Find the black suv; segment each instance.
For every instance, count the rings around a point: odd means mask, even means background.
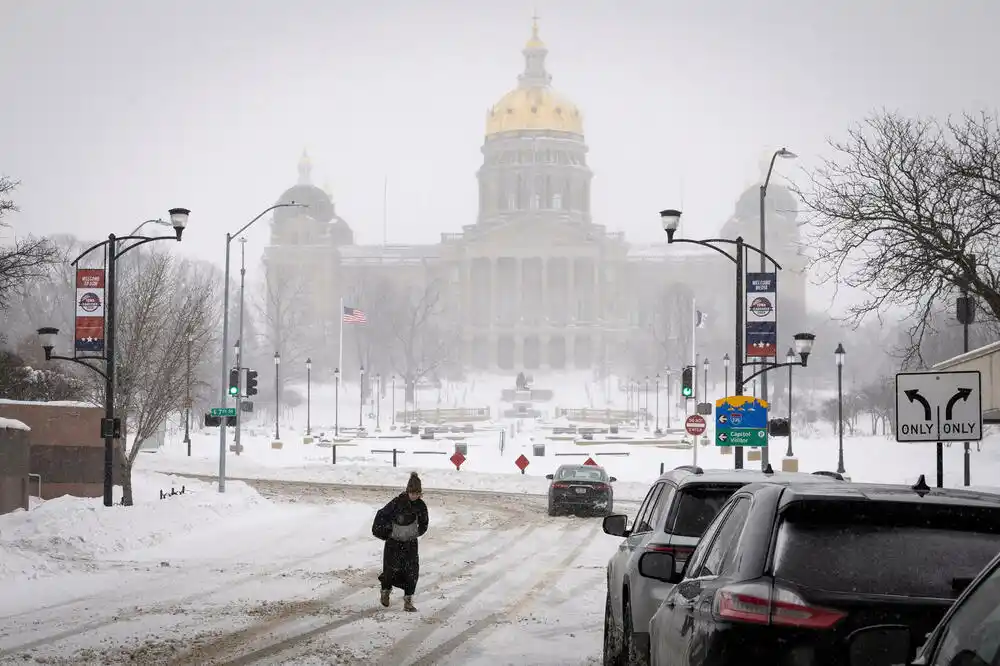
[[[651,660],[657,666],[722,666],[756,664],[782,666],[837,666],[849,664],[848,639],[855,631],[874,625],[905,624],[915,636],[925,637],[944,616],[952,602],[1000,550],[1000,495],[953,489],[930,489],[922,476],[915,486],[860,484],[751,484],[736,492],[713,520],[680,576],[676,573],[673,555],[663,552],[644,552],[639,563],[640,575],[676,583],[650,622]],[[871,664],[889,664],[872,655]]]

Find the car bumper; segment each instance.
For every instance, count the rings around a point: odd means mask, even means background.
[[[586,495],[564,494],[552,497],[552,503],[554,507],[572,507],[610,509],[612,506],[612,498],[606,494],[595,494]]]

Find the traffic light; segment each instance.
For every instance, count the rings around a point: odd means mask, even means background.
[[[233,397],[238,396],[239,394],[239,369],[231,369],[229,376],[228,394]]]
[[[686,366],[682,373],[682,383],[681,392],[683,397],[688,398],[693,396],[693,366]]]
[[[246,395],[248,397],[258,394],[257,383],[258,385],[258,372],[253,370],[248,369],[247,372]]]

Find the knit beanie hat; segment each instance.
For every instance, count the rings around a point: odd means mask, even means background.
[[[412,471],[406,486],[406,492],[418,494],[422,493],[422,486],[421,481],[416,472]]]

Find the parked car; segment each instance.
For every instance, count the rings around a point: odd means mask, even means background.
[[[957,489],[930,489],[922,476],[914,486],[837,483],[752,484],[737,491],[707,529],[702,540],[688,560],[683,575],[678,574],[671,552],[646,552],[639,561],[639,573],[651,579],[675,584],[650,622],[652,664],[659,666],[723,666],[753,664],[838,666],[864,662],[865,666],[887,666],[907,661],[884,661],[884,654],[854,638],[855,657],[847,654],[852,634],[865,627],[888,624],[905,625],[914,636],[922,637],[933,630],[954,600],[1000,549],[1000,496]]]
[[[953,605],[926,641],[915,661],[908,660],[913,647],[920,640],[907,625],[876,625],[854,632],[849,640],[848,651],[851,666],[881,666],[885,664],[916,666],[992,666],[1000,663],[1000,553],[971,584]],[[878,654],[881,658],[873,664],[871,654]]]
[[[607,515],[613,513],[614,500],[612,484],[618,479],[609,476],[602,466],[582,465],[561,465],[554,474],[545,475],[551,481],[548,492],[548,515],[554,516],[561,512],[569,512],[576,513],[585,511]]]
[[[705,529],[734,492],[747,484],[768,480],[775,482],[829,483],[831,478],[803,473],[774,473],[768,465],[767,471],[751,470],[706,470],[692,466],[681,466],[660,476],[650,489],[629,529],[627,515],[614,515],[604,518],[604,530],[608,535],[625,537],[607,565],[607,592],[604,626],[604,664],[629,666],[648,663],[649,645],[648,622],[672,586],[671,582],[640,576],[638,566],[641,554],[648,552],[661,552],[673,558],[678,572],[697,545]]]

